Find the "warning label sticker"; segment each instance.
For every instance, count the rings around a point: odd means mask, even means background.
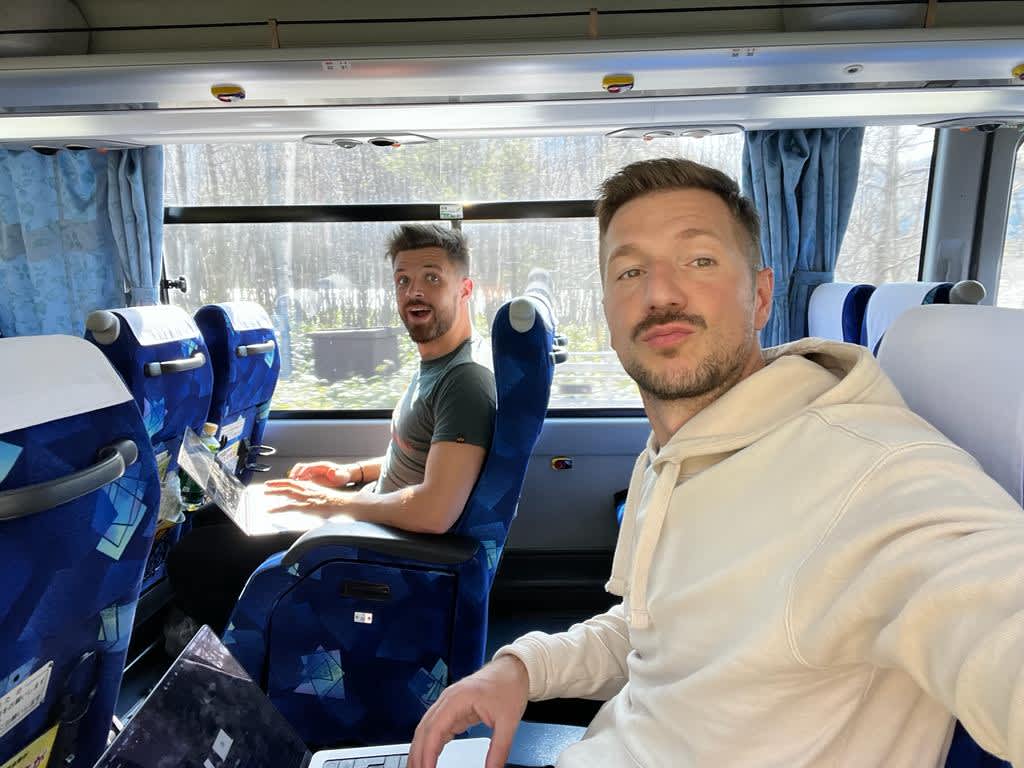
[[[4,736],[44,702],[53,666],[52,660],[19,683],[0,699],[0,739]]]

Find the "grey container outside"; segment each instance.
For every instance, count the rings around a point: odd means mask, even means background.
[[[333,382],[356,376],[373,376],[384,361],[391,361],[396,368],[398,363],[398,336],[404,329],[394,327],[364,329],[336,329],[310,332],[315,376]]]

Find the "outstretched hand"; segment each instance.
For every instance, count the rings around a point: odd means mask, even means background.
[[[325,461],[319,461],[308,463],[299,463],[293,466],[288,475],[288,479],[310,481],[327,487],[338,488],[345,486],[353,481],[351,469],[347,466]]]
[[[527,670],[515,656],[502,656],[472,675],[447,688],[423,717],[416,729],[409,755],[409,768],[436,768],[437,760],[445,744],[470,727],[482,722],[493,730],[485,768],[504,768],[509,755],[516,730],[525,710],[528,699],[529,681]]]
[[[277,495],[286,497],[291,500],[287,506],[282,506],[281,509],[306,509],[316,514],[321,514],[325,513],[334,514],[341,512],[352,494],[331,489],[312,481],[282,479],[269,481],[264,484],[264,492],[269,495]]]

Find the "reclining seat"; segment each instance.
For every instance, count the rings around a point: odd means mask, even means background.
[[[489,592],[518,501],[528,462],[543,425],[553,376],[553,315],[548,294],[536,287],[534,292],[513,300],[497,311],[491,337],[497,392],[496,420],[492,443],[479,478],[460,519],[447,535],[422,535],[364,523],[329,523],[302,536],[290,549],[267,560],[248,581],[225,633],[225,643],[308,744],[407,742],[424,711],[437,699],[444,687],[481,667],[484,656]]]
[[[907,405],[967,452],[1020,504],[1024,499],[1024,438],[1019,417],[1024,411],[1024,352],[1020,346],[1004,342],[1024,338],[1024,311],[984,306],[953,306],[921,306],[903,313],[887,332],[879,352],[879,362],[898,388]],[[1009,768],[1009,764],[984,751],[957,722],[945,768]]]
[[[0,358],[5,364],[0,381],[0,573],[0,765],[59,724],[51,766],[91,767],[104,749],[118,692],[145,564],[153,538],[159,503],[159,487],[153,451],[138,409],[128,390],[104,356],[88,342],[72,336],[38,336],[0,339]]]
[[[205,343],[192,318],[181,308],[165,305],[93,311],[86,319],[86,338],[100,348],[128,386],[142,414],[156,458],[160,482],[165,488],[162,511],[152,553],[146,568],[143,589],[148,589],[163,577],[167,553],[182,533],[183,517],[177,485],[178,453],[187,427],[200,434],[208,409],[213,385],[211,368]]]
[[[272,455],[273,450],[261,444],[270,409],[271,399],[278,379],[281,363],[272,323],[263,307],[253,302],[227,302],[203,306],[196,312],[195,319],[206,341],[213,367],[214,383],[208,421],[218,425],[216,436],[223,446],[217,460],[246,483],[254,471],[266,470],[255,460],[260,456]]]
[[[811,295],[808,310],[808,336],[858,344],[863,344],[863,321],[868,302],[875,289],[873,285],[844,283],[824,283],[815,288]]]

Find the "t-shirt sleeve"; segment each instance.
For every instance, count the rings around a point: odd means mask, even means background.
[[[431,442],[452,442],[465,443],[489,449],[493,432],[496,397],[496,391],[493,373],[485,367],[476,363],[466,363],[457,366],[447,373],[440,385],[435,403],[435,424]]]

